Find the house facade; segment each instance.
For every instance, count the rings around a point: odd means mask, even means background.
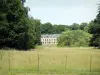
[[[44,34],[42,35],[41,36],[41,41],[42,45],[50,45],[57,44],[57,38],[58,38],[60,34]]]

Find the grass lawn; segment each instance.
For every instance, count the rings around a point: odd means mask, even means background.
[[[67,75],[65,74],[70,75],[100,75],[100,49],[86,48],[81,48],[83,47],[77,48],[70,48],[62,47],[64,48],[59,48],[55,46],[39,46],[41,47],[37,47],[35,50],[29,51],[23,51],[9,50],[11,51],[4,50],[0,50],[0,75]]]

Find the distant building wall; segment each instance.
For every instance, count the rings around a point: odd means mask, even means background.
[[[41,39],[42,45],[51,45],[49,44],[53,45],[51,44],[57,44],[57,39],[59,36],[59,34],[52,34],[48,35],[50,34],[44,34],[46,35],[41,35]]]

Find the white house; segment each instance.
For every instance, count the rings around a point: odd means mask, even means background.
[[[41,34],[41,39],[42,45],[48,45],[57,44],[57,38],[58,38],[60,34],[43,34],[42,36]]]

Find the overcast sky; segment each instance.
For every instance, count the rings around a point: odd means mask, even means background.
[[[88,22],[92,20],[96,17],[97,13],[97,9],[98,5],[96,5],[100,3],[100,0],[26,0],[26,2],[25,6],[28,6],[30,8],[29,15],[30,15],[35,18],[38,19],[40,19],[42,23],[49,22],[51,22],[53,24],[64,24],[69,25],[73,23],[79,23],[79,24],[83,22]]]

